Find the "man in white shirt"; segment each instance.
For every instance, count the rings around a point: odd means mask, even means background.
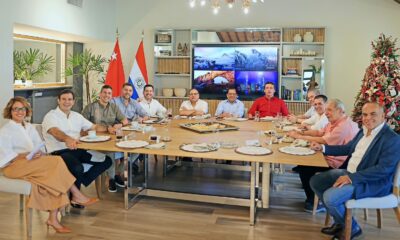
[[[85,150],[78,147],[79,141],[82,131],[94,130],[105,131],[104,127],[97,125],[97,126],[86,119],[80,114],[71,110],[75,102],[75,95],[71,90],[67,89],[62,91],[58,96],[58,107],[45,115],[42,125],[43,133],[47,150],[50,154],[61,156],[66,164],[70,172],[75,176],[76,180],[75,184],[79,189],[81,184],[87,186],[103,172],[110,167],[112,163],[110,158],[106,157],[104,162],[95,162],[91,161],[92,155]],[[88,163],[92,165],[88,172],[84,172],[83,163]]]
[[[307,100],[309,101],[310,107],[303,115],[293,115],[289,116],[289,120],[295,123],[301,123],[304,119],[308,119],[309,118],[315,114],[314,101],[315,96],[320,95],[320,93],[318,89],[309,89],[307,93]]]
[[[375,102],[365,103],[362,109],[362,121],[363,127],[353,139],[348,144],[340,146],[334,145],[322,145],[315,143],[310,147],[315,150],[322,150],[325,155],[348,156],[341,169],[335,169],[313,176],[310,181],[310,185],[313,190],[323,202],[327,210],[334,219],[334,224],[330,227],[322,228],[322,233],[335,236],[331,239],[343,239],[343,229],[345,221],[345,202],[351,199],[359,199],[371,197],[382,197],[390,194],[393,190],[393,177],[400,159],[400,136],[391,129],[385,122],[385,113],[382,106]],[[363,233],[354,218],[352,222],[351,239]]]
[[[193,88],[189,92],[189,100],[183,101],[181,105],[179,110],[179,114],[183,116],[200,116],[208,113],[208,104],[206,101],[199,99],[200,97],[198,90]]]
[[[302,121],[301,125],[305,127],[308,130],[319,130],[325,127],[329,122],[329,121],[325,114],[327,103],[328,98],[324,95],[317,95],[314,99],[314,105],[315,113],[309,118]]]
[[[154,88],[152,84],[148,84],[144,86],[143,94],[145,99],[141,99],[139,103],[142,108],[146,111],[148,116],[153,117],[163,117],[167,111],[165,107],[164,107],[155,99],[153,99],[154,92]]]

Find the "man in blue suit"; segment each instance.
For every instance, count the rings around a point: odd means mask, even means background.
[[[345,145],[337,146],[321,145],[314,142],[311,147],[315,150],[322,150],[325,155],[348,156],[345,162],[340,169],[335,169],[313,176],[310,181],[310,185],[313,190],[323,202],[328,212],[334,219],[334,224],[321,230],[325,234],[334,235],[333,239],[342,239],[343,235],[343,228],[345,221],[345,201],[352,199],[359,199],[369,197],[379,197],[387,195],[391,193],[393,186],[393,179],[397,165],[400,159],[400,136],[395,133],[385,122],[385,114],[383,108],[377,103],[365,103],[362,109],[362,120],[363,126],[354,139]],[[357,223],[353,218],[351,238],[361,235],[362,231]]]

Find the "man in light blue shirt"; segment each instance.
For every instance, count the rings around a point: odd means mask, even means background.
[[[129,121],[138,120],[146,120],[149,118],[147,113],[136,100],[131,99],[131,98],[133,91],[133,86],[129,83],[125,83],[122,88],[122,91],[121,96],[114,98],[110,101],[116,104],[120,110],[125,116]]]
[[[220,117],[243,117],[244,113],[244,105],[241,101],[237,99],[238,97],[237,93],[235,88],[229,88],[227,94],[227,100],[225,100],[219,103],[216,111],[215,116]]]

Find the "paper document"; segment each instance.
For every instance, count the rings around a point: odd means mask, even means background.
[[[26,157],[27,160],[31,160],[34,156],[36,154],[40,151],[41,151],[41,149],[45,147],[45,143],[43,142],[41,142],[41,143],[34,147],[34,148]]]

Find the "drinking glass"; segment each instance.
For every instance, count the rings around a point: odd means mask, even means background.
[[[123,138],[123,134],[122,127],[117,127],[116,130],[116,137],[117,141],[119,141]]]
[[[260,120],[260,112],[258,111],[255,112],[254,120],[257,122],[261,121]]]
[[[173,115],[172,113],[172,109],[170,108],[168,108],[167,111],[167,115],[169,119],[172,119]]]

